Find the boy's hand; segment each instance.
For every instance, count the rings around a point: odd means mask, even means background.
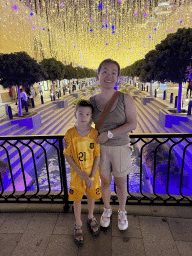
[[[91,189],[93,187],[94,183],[94,181],[89,179],[89,181],[87,183],[87,189]]]
[[[86,172],[82,171],[81,172],[80,176],[82,180],[84,180],[87,184],[89,181],[89,176]]]

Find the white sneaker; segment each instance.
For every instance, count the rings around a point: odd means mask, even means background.
[[[118,214],[118,228],[121,230],[126,230],[128,227],[127,212],[125,211],[119,211]]]
[[[103,227],[107,228],[110,224],[110,219],[112,212],[112,210],[110,209],[104,208],[104,211],[100,219],[100,225]]]

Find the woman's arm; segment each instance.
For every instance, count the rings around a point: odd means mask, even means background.
[[[123,125],[111,131],[112,132],[114,137],[130,132],[135,129],[136,129],[137,125],[137,116],[136,107],[134,102],[132,98],[129,94],[124,94],[125,100],[125,110],[126,118],[127,122]]]
[[[129,94],[124,94],[125,104],[125,110],[126,118],[127,122],[119,127],[115,129],[111,130],[111,133],[112,131],[114,137],[119,136],[123,134],[125,134],[135,129],[136,129],[137,123],[137,116],[136,107],[134,102],[132,98]],[[108,139],[107,134],[108,134],[107,130],[106,132],[101,133],[98,137],[96,142],[99,143],[105,143]]]

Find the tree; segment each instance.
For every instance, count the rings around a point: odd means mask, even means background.
[[[76,78],[77,77],[77,73],[75,69],[76,68],[74,68],[70,65],[66,65],[65,68],[65,79],[71,80],[72,78]]]
[[[56,98],[55,85],[54,81],[56,80],[60,80],[64,79],[65,75],[65,67],[63,63],[59,61],[58,61],[54,58],[51,58],[47,59],[43,59],[40,63],[40,64],[45,72],[48,74],[47,79],[52,81],[53,89],[54,98]]]
[[[42,69],[35,59],[31,58],[26,52],[15,52],[17,53],[5,54],[0,54],[0,74],[1,84],[2,84],[4,88],[9,88],[13,86],[14,85],[18,86],[18,100],[19,112],[19,116],[22,116],[22,112],[20,96],[20,86],[21,84],[23,88],[27,88],[28,86],[32,85],[36,82],[42,81],[46,78],[46,74]]]
[[[182,82],[186,82],[186,76],[185,71],[186,73],[187,68],[190,64],[190,59],[192,56],[192,28],[182,28],[184,29],[179,29],[176,33],[168,35],[161,43],[156,46],[156,50],[160,52],[160,56],[158,58],[158,64],[161,68],[162,72],[158,73],[155,77],[161,82],[170,81],[174,82],[179,83],[177,112],[181,112],[181,104],[182,86]]]

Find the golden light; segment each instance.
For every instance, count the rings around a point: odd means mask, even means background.
[[[68,0],[64,1],[60,0],[27,0],[21,1],[15,0],[0,0],[0,28],[1,32],[0,41],[0,53],[8,53],[20,51],[25,51],[31,56],[39,61],[45,58],[53,57],[61,61],[66,65],[72,62],[74,66],[84,66],[90,68],[97,69],[100,62],[106,58],[112,58],[120,63],[121,69],[144,57],[147,52],[151,50],[166,37],[168,33],[176,32],[178,28],[188,27],[192,27],[192,0],[139,0],[135,1],[131,0],[104,0],[100,1],[96,0]]]

